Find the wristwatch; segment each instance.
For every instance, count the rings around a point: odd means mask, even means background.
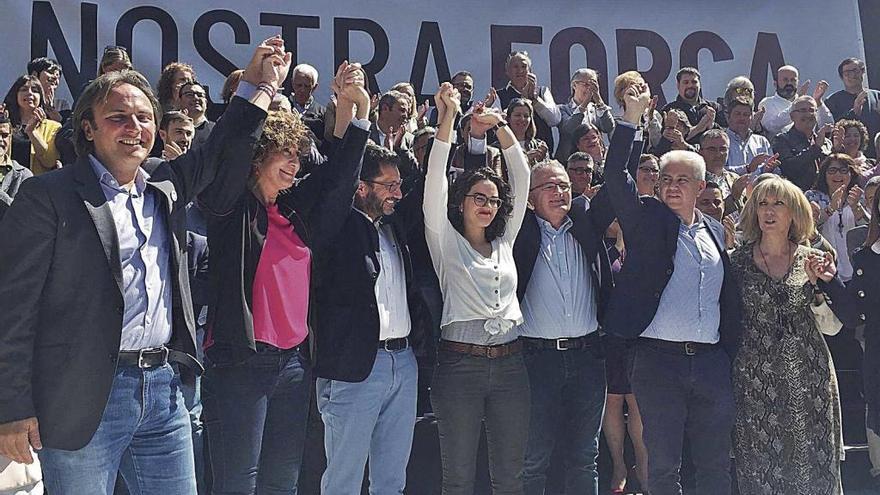
[[[508,126],[508,123],[504,121],[500,121],[489,130],[496,131],[501,128]]]

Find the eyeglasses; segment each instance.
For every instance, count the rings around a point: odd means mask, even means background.
[[[856,68],[854,69],[846,69],[841,72],[845,75],[851,76],[858,75],[864,73],[865,69],[863,68]]]
[[[400,192],[402,183],[402,181],[387,182],[381,182],[369,180],[361,180],[364,182],[376,185],[382,186],[390,193]]]
[[[471,198],[474,203],[477,207],[483,207],[488,206],[493,209],[498,209],[502,204],[502,199],[495,197],[487,197],[486,195],[479,193],[476,193],[464,196]]]
[[[554,192],[558,191],[562,193],[570,192],[571,188],[571,184],[566,182],[546,182],[530,189],[530,191],[540,190],[543,192]]]
[[[831,175],[851,175],[851,169],[847,167],[840,168],[836,167],[830,167],[826,169],[826,174]]]
[[[569,170],[567,171],[577,174],[585,175],[592,174],[594,170],[592,168],[582,167],[571,167],[567,169]]]
[[[657,168],[652,167],[648,166],[639,166],[638,169],[640,171],[652,174],[659,174],[659,169]]]
[[[187,91],[181,94],[181,96],[186,97],[188,97],[204,99],[206,98],[206,93],[202,92],[191,91]]]
[[[702,148],[703,150],[715,153],[725,153],[729,152],[729,147],[725,146],[720,146],[722,147],[706,147]]]

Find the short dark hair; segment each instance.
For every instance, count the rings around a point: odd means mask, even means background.
[[[572,133],[572,141],[576,147],[580,139],[587,134],[592,131],[597,132],[601,137],[601,131],[594,125],[589,123],[585,123],[577,126]]]
[[[36,84],[40,98],[39,106],[44,106],[46,99],[38,77],[31,75],[22,75],[16,79],[8,91],[3,101],[9,113],[10,120],[13,125],[17,125],[21,124],[21,112],[18,104],[17,95],[18,91],[27,84]]]
[[[720,190],[721,189],[718,183],[717,183],[713,181],[706,181],[705,189],[716,189]]]
[[[814,189],[824,193],[830,196],[834,192],[829,190],[825,176],[827,171],[831,164],[835,162],[845,164],[850,171],[850,181],[846,188],[847,193],[853,186],[858,184],[859,174],[855,161],[848,155],[843,153],[832,153],[821,162],[819,168]]]
[[[852,64],[857,64],[860,68],[864,68],[865,66],[864,62],[861,59],[853,57],[848,57],[841,62],[838,67],[838,71],[839,77],[843,78],[843,69],[845,65]]]
[[[680,82],[682,77],[687,74],[694,76],[698,79],[701,79],[701,74],[696,68],[692,67],[682,67],[676,74],[676,82]]]
[[[386,108],[392,108],[396,102],[405,101],[408,103],[411,102],[410,98],[407,94],[397,90],[390,90],[383,94],[380,99],[378,103],[378,109],[381,113],[381,111]]]
[[[61,72],[61,66],[56,60],[45,57],[40,57],[30,61],[27,65],[27,70],[28,74],[36,76],[45,71],[48,72]]]
[[[191,86],[198,86],[205,90],[206,90],[206,87],[198,81],[196,80],[192,80],[194,81],[188,81],[183,84],[180,88],[178,93],[178,97],[182,97],[183,93],[185,89]]]
[[[593,163],[593,159],[591,155],[585,152],[577,151],[569,156],[566,161],[566,169],[571,162],[583,161]]]
[[[496,184],[502,205],[498,208],[495,218],[485,229],[484,234],[487,242],[491,242],[504,234],[507,222],[513,211],[513,198],[512,191],[509,185],[501,176],[487,166],[475,169],[467,170],[459,176],[452,185],[449,192],[447,217],[452,225],[459,233],[464,234],[463,216],[461,210],[461,205],[474,184],[486,180]]]
[[[131,69],[121,70],[104,74],[92,81],[83,91],[77,101],[71,117],[74,133],[74,145],[78,156],[82,157],[86,156],[94,151],[94,143],[86,138],[85,132],[82,127],[83,120],[88,120],[94,127],[95,123],[94,109],[95,105],[105,100],[112,89],[121,84],[130,84],[143,92],[150,102],[153,112],[154,119],[160,115],[158,102],[149,83],[143,75]]]
[[[473,80],[473,76],[469,71],[463,70],[455,73],[450,79],[450,81],[458,77],[469,77]]]
[[[171,123],[180,121],[185,122],[193,123],[193,119],[183,112],[174,110],[175,111],[168,111],[163,114],[159,129],[167,132],[168,129]]]
[[[381,165],[399,167],[400,160],[397,154],[391,150],[372,143],[367,143],[362,162],[362,166],[360,174],[360,179],[366,181],[373,180],[381,174]]]

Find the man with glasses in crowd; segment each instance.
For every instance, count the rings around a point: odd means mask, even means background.
[[[838,73],[844,85],[844,89],[840,90],[826,99],[826,104],[833,115],[835,121],[843,119],[852,119],[861,121],[867,128],[869,137],[867,149],[864,154],[871,158],[876,158],[876,151],[873,138],[880,130],[880,91],[868,88],[865,79],[865,63],[859,58],[847,58],[842,61],[838,67]]]
[[[192,141],[190,147],[195,148],[206,142],[215,125],[215,122],[208,120],[206,115],[207,109],[207,95],[205,87],[196,81],[187,81],[180,87],[179,94],[179,106],[181,111],[185,111],[192,120],[195,128],[195,133]]]
[[[833,124],[823,124],[816,132],[818,107],[815,100],[809,96],[802,96],[795,99],[791,106],[790,117],[793,125],[789,130],[776,136],[772,143],[773,148],[779,155],[781,174],[805,191],[811,190],[817,175],[817,164],[831,153],[831,136]]]

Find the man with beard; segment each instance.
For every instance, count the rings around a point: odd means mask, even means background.
[[[792,104],[796,97],[805,95],[809,90],[810,80],[806,81],[803,85],[799,86],[799,74],[797,69],[789,64],[778,68],[775,82],[776,94],[765,98],[759,103],[758,108],[764,108],[765,112],[761,123],[766,135],[771,137],[789,130],[792,125],[792,119],[789,114]],[[827,82],[820,81],[813,92],[812,96],[817,105],[818,125],[833,124],[834,118],[831,112],[823,102],[823,98],[828,86]]]
[[[697,69],[690,67],[684,67],[676,73],[678,96],[675,101],[668,103],[663,109],[664,113],[671,109],[681,110],[687,117],[692,130],[689,141],[693,144],[698,141],[703,132],[711,128],[726,127],[726,123],[722,109],[718,103],[703,99],[701,92],[700,74]]]
[[[27,168],[17,163],[11,156],[11,148],[12,126],[6,113],[0,113],[0,219],[1,221],[6,210],[11,204],[22,182],[26,179],[32,177],[32,172]]]
[[[181,111],[185,111],[192,120],[195,128],[195,133],[190,147],[195,147],[199,146],[206,141],[214,127],[215,122],[208,120],[206,116],[207,108],[207,94],[204,86],[197,82],[192,81],[188,81],[181,85],[178,103]]]
[[[841,62],[838,68],[838,72],[844,84],[844,89],[837,92],[827,98],[826,103],[836,121],[843,119],[852,119],[861,121],[867,128],[869,136],[874,137],[880,130],[880,91],[867,88],[864,78],[865,72],[865,65],[863,61],[857,58],[847,58]],[[865,155],[872,158],[876,157],[876,151],[873,139],[869,139]]]
[[[781,174],[800,187],[804,191],[811,189],[816,178],[817,172],[817,164],[831,153],[831,144],[830,137],[834,124],[824,124],[816,132],[818,110],[815,100],[808,96],[801,96],[794,100],[791,106],[790,115],[793,125],[789,130],[776,136],[772,142],[772,147],[779,155]]]
[[[373,493],[402,493],[406,482],[406,468],[411,448],[416,415],[417,367],[411,344],[411,331],[419,329],[411,323],[408,289],[412,281],[412,265],[407,235],[422,221],[421,190],[402,197],[398,155],[388,149],[368,143],[352,207],[336,240],[326,244],[330,248],[314,253],[313,291],[315,314],[313,324],[315,329],[314,372],[317,377],[317,403],[325,428],[324,441],[328,465],[321,481],[321,493],[327,495],[360,493],[366,460],[370,459],[370,486]]]
[[[163,159],[170,160],[176,158],[184,153],[191,147],[195,131],[193,120],[186,113],[179,111],[171,111],[165,113],[162,118],[160,125],[159,134],[164,144],[163,155]]]

